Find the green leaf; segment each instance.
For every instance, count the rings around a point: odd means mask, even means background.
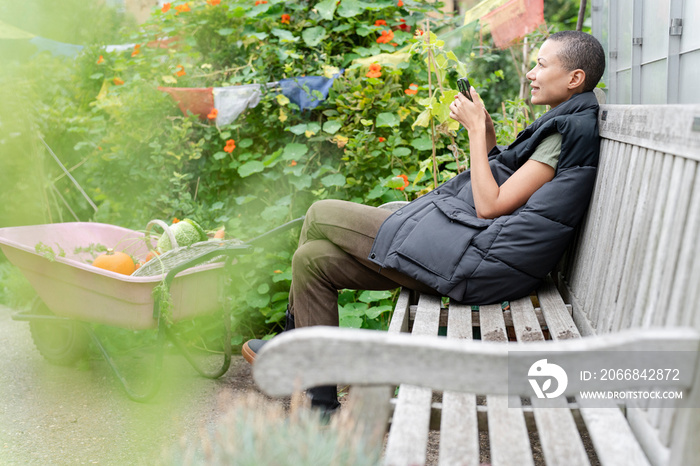
[[[312,184],[313,178],[309,175],[303,174],[298,177],[292,177],[288,178],[289,183],[293,185],[297,190],[302,190],[310,188]]]
[[[224,207],[224,203],[220,201],[219,201],[212,204],[211,209],[216,210],[222,209]]]
[[[381,113],[377,116],[376,123],[377,127],[394,127],[399,125],[400,120],[397,114],[393,113],[383,112],[385,113]]]
[[[337,0],[325,0],[316,4],[315,8],[323,20],[332,20],[336,9],[337,4]]]
[[[287,131],[289,131],[297,135],[299,135],[304,134],[307,129],[307,124],[299,124],[288,128],[287,127]]]
[[[265,306],[269,303],[270,299],[269,295],[260,294],[255,290],[250,289],[246,295],[246,302],[250,307],[255,308],[260,308]]]
[[[367,195],[367,199],[372,200],[372,199],[376,199],[382,197],[388,190],[387,188],[383,186],[378,184],[379,185],[376,185],[371,189]]]
[[[307,46],[314,47],[327,37],[326,29],[320,26],[305,29],[302,33],[302,37]]]
[[[351,316],[341,316],[339,320],[339,326],[347,328],[358,328],[358,329],[362,327],[363,320],[361,317]]]
[[[217,35],[218,34],[222,36],[226,36],[231,35],[234,31],[234,29],[232,28],[222,28],[217,31]]]
[[[245,37],[254,37],[261,41],[266,39],[270,35],[264,32],[253,32],[255,33],[250,33]]]
[[[260,294],[266,294],[269,292],[270,288],[268,284],[267,283],[263,283],[258,286],[257,291]]]
[[[343,125],[339,122],[335,120],[330,120],[332,121],[326,121],[323,125],[323,130],[327,133],[331,134],[335,134],[342,126]]]
[[[365,10],[365,6],[360,2],[356,0],[343,0],[338,8],[338,12],[339,16],[346,18],[357,16]]]
[[[276,28],[272,29],[271,33],[279,38],[281,42],[295,42],[299,40],[299,38],[294,36],[290,31],[289,31]]]
[[[423,112],[421,112],[414,122],[412,126],[412,130],[413,129],[417,126],[428,127],[430,123],[431,113],[429,112],[431,112],[430,108],[426,108]]]
[[[250,138],[245,138],[237,142],[237,147],[243,148],[247,148],[253,145],[253,140]]]
[[[373,290],[369,291],[363,291],[358,298],[358,300],[364,303],[370,303],[372,302],[391,298],[391,291],[380,291]]]
[[[260,161],[254,160],[245,163],[238,168],[238,173],[241,178],[247,177],[255,173],[262,172],[266,166]]]
[[[430,138],[426,136],[423,136],[423,137],[415,139],[411,142],[411,145],[418,150],[428,150],[432,149],[432,142]]]
[[[226,152],[220,151],[213,154],[213,158],[216,160],[220,160],[226,157],[227,157],[228,154]]]
[[[398,148],[394,149],[393,154],[394,155],[398,157],[405,157],[411,155],[411,151],[409,148],[405,147],[396,147]]]
[[[273,222],[278,222],[282,221],[286,218],[289,213],[289,208],[285,206],[274,205],[266,207],[262,212],[261,216],[263,220]]]
[[[360,120],[360,121],[362,125],[367,126],[371,126],[374,124],[373,120],[363,119]]]
[[[282,157],[285,160],[298,160],[302,158],[308,152],[308,148],[305,144],[293,143],[289,143],[284,149]]]
[[[90,79],[101,79],[105,76],[104,75],[103,73],[96,73],[91,75],[90,74]]]
[[[333,186],[342,187],[346,185],[346,179],[344,175],[340,174],[333,174],[331,175],[324,176],[321,180],[324,186],[329,187]]]
[[[405,180],[401,177],[395,176],[397,177],[393,177],[386,182],[386,187],[394,189],[402,188],[405,184]]]
[[[386,312],[390,312],[392,310],[392,306],[388,305],[380,305],[382,306],[377,306],[371,307],[366,311],[366,315],[368,319],[376,319],[382,314]]]

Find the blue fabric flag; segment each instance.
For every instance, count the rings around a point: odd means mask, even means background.
[[[30,39],[29,42],[33,44],[38,50],[37,54],[46,51],[50,52],[52,55],[56,56],[61,55],[69,57],[74,57],[78,55],[83,48],[83,46],[59,42],[53,40],[40,37],[37,36]]]
[[[281,88],[281,92],[292,102],[299,106],[301,111],[315,108],[324,100],[328,97],[329,91],[333,84],[335,78],[339,76],[340,73],[333,76],[333,78],[328,78],[321,76],[312,76],[282,79],[278,82]],[[318,91],[324,96],[321,100],[313,92],[314,90]],[[308,87],[308,93],[305,88]]]

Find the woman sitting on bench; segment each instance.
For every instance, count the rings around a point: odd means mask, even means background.
[[[535,67],[526,74],[531,83],[531,102],[537,105],[549,105],[551,109],[520,133],[508,147],[497,147],[493,123],[474,88],[470,89],[472,100],[459,93],[450,107],[450,116],[468,130],[471,159],[471,168],[393,213],[383,209],[337,200],[315,202],[308,211],[292,263],[292,278],[285,330],[316,325],[338,326],[338,289],[386,290],[404,287],[425,293],[445,295],[461,303],[484,304],[519,298],[528,295],[556,265],[586,211],[593,188],[598,160],[599,142],[597,120],[598,104],[593,92],[605,69],[604,49],[592,35],[574,31],[564,31],[552,35],[542,44]],[[307,390],[312,406],[331,412],[338,407],[336,386],[324,386]],[[264,340],[250,340],[243,346],[243,355],[251,364],[264,344]]]

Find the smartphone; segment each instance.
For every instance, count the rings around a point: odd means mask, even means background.
[[[473,101],[473,100],[470,93],[471,86],[469,81],[467,77],[457,79],[457,84],[460,92],[471,101]]]

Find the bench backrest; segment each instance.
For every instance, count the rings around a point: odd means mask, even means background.
[[[697,307],[700,296],[700,247],[698,240],[700,225],[700,106],[633,106],[603,105],[599,116],[600,132],[602,138],[600,165],[590,209],[562,270],[565,299],[572,304],[574,319],[582,334],[603,334],[636,327],[693,327],[700,330],[700,311]],[[655,432],[644,447],[653,464],[667,464],[675,437],[691,435],[687,423],[679,421],[674,409],[649,409],[647,403],[628,406],[628,420],[636,432]]]
[[[700,247],[698,240],[700,219],[700,106],[635,106],[603,105],[599,116],[600,132],[602,138],[600,166],[592,203],[564,272],[575,316],[581,329],[588,329],[600,334],[628,328],[662,326],[690,326],[700,329],[700,312],[696,308],[700,293]]]

